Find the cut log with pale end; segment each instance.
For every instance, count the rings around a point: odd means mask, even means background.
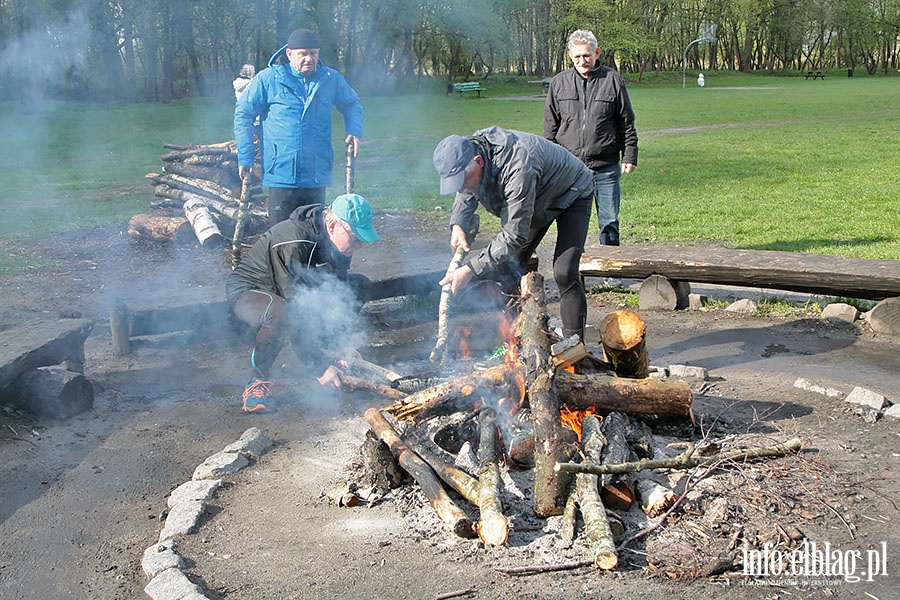
[[[366,421],[379,438],[387,444],[403,469],[415,479],[438,516],[458,537],[469,538],[475,535],[474,527],[470,518],[456,505],[443,488],[433,470],[405,444],[379,410],[372,408],[365,412]]]
[[[641,503],[642,510],[651,518],[659,516],[673,505],[677,499],[673,491],[667,487],[647,476],[637,478],[636,490]]]
[[[558,369],[564,369],[587,357],[588,353],[586,348],[580,337],[576,334],[551,346],[552,359],[554,367]]]
[[[642,318],[634,312],[627,310],[618,310],[610,313],[601,321],[600,328],[601,343],[607,360],[619,376],[639,379],[649,377],[649,361],[646,344],[646,327]]]
[[[478,503],[481,517],[476,527],[479,536],[486,546],[500,546],[506,543],[509,532],[509,521],[503,513],[501,497],[502,483],[499,467],[499,435],[494,412],[483,408],[479,416],[480,433],[478,453],[479,467],[478,478],[479,484]]]
[[[581,473],[576,476],[576,485],[578,492],[578,502],[585,525],[585,532],[591,557],[598,568],[608,571],[617,567],[618,559],[614,538],[607,519],[605,507],[598,489],[598,476],[590,474]],[[598,419],[593,416],[586,416],[582,422],[582,450],[589,461],[599,463],[605,447],[604,442],[605,436],[601,433]]]
[[[130,238],[138,240],[144,240],[156,242],[171,242],[179,244],[185,244],[191,242],[195,236],[190,224],[186,218],[179,216],[158,216],[142,214],[137,214],[130,219],[127,226],[127,233]]]
[[[13,405],[38,415],[60,419],[66,419],[92,408],[94,399],[94,391],[90,382],[82,374],[69,371],[61,367],[41,367],[20,376],[10,388],[8,397]]]
[[[692,392],[689,382],[677,380],[663,380],[655,378],[634,379],[599,375],[579,375],[562,370],[556,372],[556,386],[560,401],[564,403],[571,409],[585,409],[592,408],[608,411],[617,411],[630,414],[691,416]]]
[[[222,244],[225,239],[212,217],[208,206],[203,202],[199,200],[190,200],[184,203],[183,208],[184,213],[191,225],[200,244],[204,246],[218,244]]]
[[[571,451],[565,444],[560,414],[560,405],[553,379],[555,372],[550,360],[550,342],[547,332],[549,328],[543,278],[538,272],[530,272],[521,278],[521,311],[519,329],[520,354],[527,367],[526,387],[531,407],[535,444],[534,489],[533,498],[535,514],[541,518],[562,514],[565,506],[569,477],[557,477],[561,474],[554,470],[555,463],[567,460]]]

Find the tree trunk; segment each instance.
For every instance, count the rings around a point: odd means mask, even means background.
[[[21,376],[13,383],[10,392],[10,397],[14,405],[33,413],[44,416],[65,419],[92,408],[94,397],[92,384],[81,374],[70,371],[60,367],[40,367]]]

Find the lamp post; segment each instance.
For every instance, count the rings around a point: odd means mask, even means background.
[[[683,90],[686,86],[686,55],[690,47],[695,44],[700,42],[715,43],[717,42],[716,35],[717,24],[701,24],[699,33],[700,37],[692,41],[684,50],[682,63],[683,69]]]

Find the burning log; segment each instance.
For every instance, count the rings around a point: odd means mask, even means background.
[[[471,411],[481,399],[475,392],[480,388],[495,388],[502,385],[515,385],[515,379],[521,372],[515,367],[504,364],[453,379],[414,393],[384,409],[400,420],[410,420],[426,418],[443,410],[465,408]]]
[[[600,429],[605,440],[605,445],[601,446],[602,450],[599,455],[599,462],[593,459],[596,464],[617,464],[625,462],[631,458],[632,454],[626,439],[625,430],[625,420],[619,412],[611,412],[604,419]],[[605,474],[600,477],[601,496],[605,505],[617,509],[625,511],[629,510],[634,500],[635,494],[632,478],[627,474]]]
[[[794,438],[786,442],[766,447],[758,447],[742,449],[736,449],[719,454],[703,457],[693,457],[694,448],[691,444],[686,451],[677,457],[663,459],[643,460],[618,464],[557,463],[555,470],[573,473],[584,473],[603,474],[637,472],[654,469],[689,469],[699,466],[709,466],[730,461],[745,461],[760,458],[779,457],[791,452],[799,451],[803,445],[799,438]]]
[[[545,517],[562,514],[565,504],[565,496],[569,478],[563,477],[553,468],[556,463],[566,460],[570,453],[564,441],[560,413],[560,406],[554,383],[554,370],[550,362],[548,330],[548,321],[542,275],[536,272],[529,272],[521,279],[520,352],[526,363],[526,382],[533,420],[535,449],[534,456],[534,491],[533,498],[535,514],[540,517]]]
[[[211,240],[215,243],[221,243],[224,239],[216,223],[212,217],[209,208],[206,203],[199,199],[192,199],[184,203],[183,208],[184,213],[191,225],[200,244],[204,245]]]
[[[482,409],[480,416],[480,438],[478,451],[479,467],[478,479],[479,483],[478,502],[480,513],[480,520],[476,527],[479,536],[486,546],[500,546],[506,543],[509,531],[509,523],[502,510],[501,494],[502,486],[498,461],[498,451],[499,437],[494,412],[488,409]]]
[[[442,287],[439,304],[438,319],[438,332],[436,344],[429,358],[432,363],[439,362],[444,363],[446,356],[446,344],[449,332],[449,311],[452,294],[450,283]],[[460,245],[456,250],[448,266],[447,275],[459,268],[466,256],[466,252]],[[468,243],[472,244],[480,226],[480,217],[476,214],[472,219],[466,238]]]
[[[127,233],[132,239],[145,240],[157,242],[172,242],[180,244],[187,243],[194,238],[193,230],[187,219],[183,217],[156,216],[143,214],[137,214],[130,219],[127,226]]]
[[[641,379],[649,376],[649,361],[646,345],[646,327],[641,317],[632,311],[624,310],[618,310],[609,314],[601,321],[600,328],[601,342],[608,361],[612,364],[616,373],[621,376]]]
[[[576,477],[576,485],[578,493],[578,501],[585,525],[585,531],[592,556],[597,567],[604,570],[614,569],[619,564],[614,539],[609,526],[604,505],[598,490],[598,476],[580,472]],[[605,442],[598,419],[593,416],[586,416],[582,422],[582,450],[590,462],[599,463],[605,447]]]
[[[556,387],[560,400],[573,409],[595,408],[601,410],[612,410],[633,414],[662,415],[691,416],[692,392],[689,383],[682,381],[672,381],[653,378],[635,379],[597,375],[580,375],[561,370],[556,373]]]
[[[388,445],[400,464],[419,484],[423,492],[442,521],[449,526],[456,535],[465,538],[473,537],[475,533],[472,522],[468,517],[452,500],[443,488],[430,467],[406,445],[378,409],[372,408],[365,411],[365,417],[369,425],[380,439]]]

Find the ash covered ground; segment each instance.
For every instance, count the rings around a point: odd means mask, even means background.
[[[130,356],[114,357],[105,320],[114,301],[150,308],[190,297],[220,298],[229,266],[226,252],[132,243],[114,226],[79,235],[60,234],[51,245],[3,241],[5,252],[24,256],[35,266],[0,282],[5,301],[0,313],[3,328],[31,319],[77,313],[98,320],[87,346],[86,375],[96,387],[95,408],[63,422],[46,421],[6,407],[0,414],[0,536],[0,598],[146,598],[140,555],[157,540],[168,493],[190,477],[195,467],[255,425],[276,442],[275,447],[248,468],[231,477],[212,501],[197,533],[180,540],[179,552],[188,562],[187,574],[214,598],[426,598],[465,589],[475,598],[721,598],[896,598],[900,583],[900,547],[897,470],[900,466],[900,424],[888,419],[873,421],[838,400],[793,387],[799,376],[845,393],[858,386],[900,400],[900,340],[875,336],[862,325],[833,324],[812,318],[742,316],[721,311],[644,312],[652,364],[687,364],[707,368],[708,381],[691,381],[699,427],[654,428],[658,444],[707,437],[722,444],[773,443],[799,436],[805,446],[802,454],[715,472],[696,484],[672,519],[622,553],[618,571],[607,573],[586,569],[507,578],[496,569],[585,559],[583,542],[563,549],[556,538],[557,519],[538,520],[529,513],[529,472],[504,470],[504,501],[514,524],[508,547],[486,549],[476,541],[456,538],[436,519],[413,483],[392,491],[375,503],[340,508],[323,494],[333,486],[359,478],[358,451],[368,430],[362,412],[389,402],[371,394],[323,391],[294,363],[289,349],[282,356],[280,407],[273,415],[244,415],[238,399],[246,379],[248,348],[241,340],[196,331],[135,340]],[[886,551],[886,574],[851,582],[842,577],[743,577],[740,566],[712,577],[701,577],[711,560],[740,557],[743,543],[789,550],[802,548],[803,540],[829,546],[847,560],[859,552],[858,574],[869,551]],[[436,330],[436,321],[373,319],[370,343],[360,349],[365,358],[400,369],[425,368]],[[387,269],[398,260],[414,262],[419,255],[449,253],[444,236],[417,229],[407,218],[381,216],[384,244],[354,259],[356,270]],[[589,324],[595,327],[609,311],[621,308],[622,294],[606,292],[589,296]],[[649,523],[635,508],[622,515],[631,533]],[[686,473],[670,472],[665,477],[676,490],[684,488]],[[760,293],[722,289],[720,296]],[[541,271],[550,265],[545,242]]]

